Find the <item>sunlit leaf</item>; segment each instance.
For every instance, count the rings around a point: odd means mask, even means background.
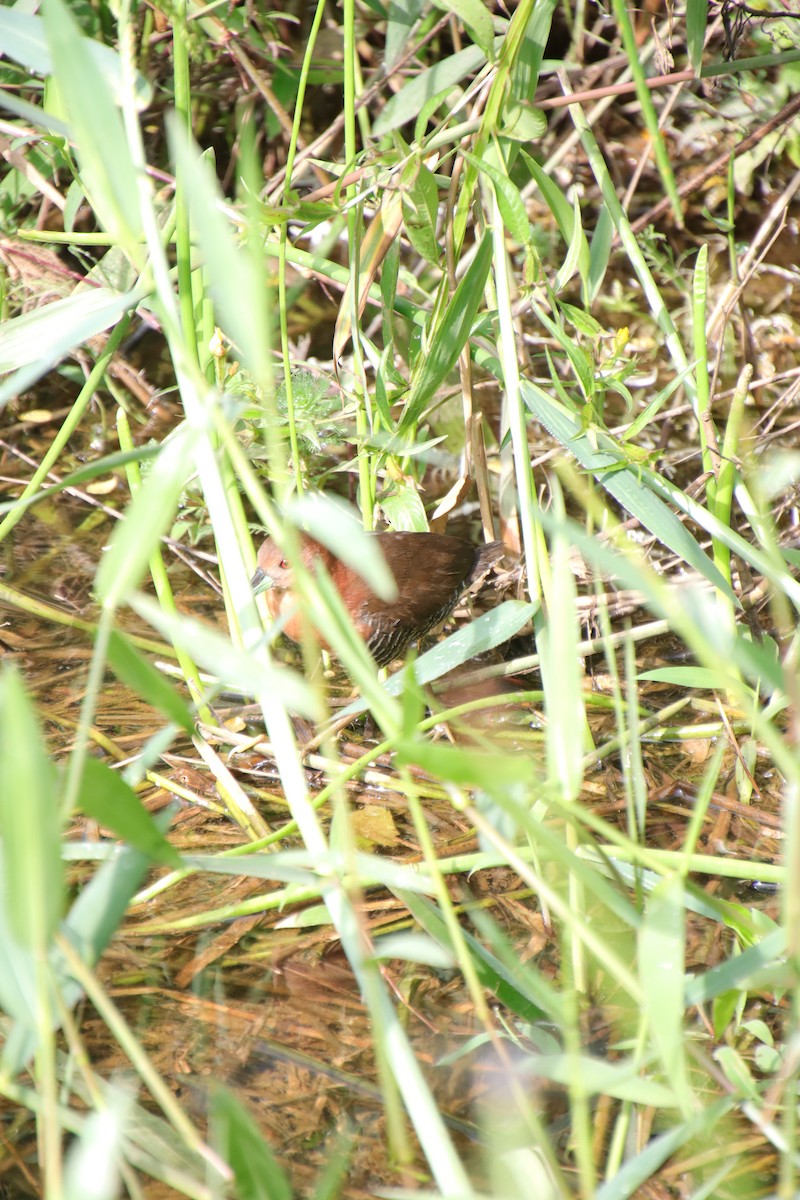
[[[207,274],[208,285],[216,307],[218,322],[239,348],[252,374],[259,380],[268,376],[269,321],[268,317],[269,291],[264,273],[254,256],[236,242],[233,224],[223,214],[223,197],[209,161],[205,160],[179,120],[175,118],[168,123],[170,147],[179,169],[185,179],[192,225]]]
[[[4,899],[10,929],[20,945],[42,954],[46,952],[60,916],[63,902],[63,870],[60,851],[61,820],[56,773],[48,755],[35,712],[19,673],[13,666],[7,666],[0,677],[0,835],[7,888]]]
[[[77,805],[87,815],[130,845],[155,861],[176,868],[181,866],[181,858],[160,831],[134,791],[119,774],[98,759],[88,758],[84,765]]]
[[[650,1036],[658,1049],[663,1069],[682,1107],[688,1112],[691,1106],[685,1050],[684,1015],[684,965],[685,911],[683,903],[684,880],[677,875],[663,881],[648,897],[639,936],[639,976],[646,999],[645,1008],[648,1017]]]
[[[142,291],[133,291],[121,294],[102,288],[80,292],[64,300],[56,301],[4,322],[0,329],[0,373],[15,371],[14,375],[0,385],[0,408],[48,371],[72,349],[116,323],[127,309],[134,307],[142,297]]]
[[[182,697],[160,671],[153,667],[122,633],[113,631],[109,641],[108,652],[109,664],[117,677],[136,691],[139,695],[170,720],[191,734],[195,725],[191,711]]]
[[[685,18],[687,43],[690,61],[695,72],[699,72],[702,65],[705,36],[709,12],[707,0],[687,0]]]
[[[655,493],[650,485],[651,474],[636,465],[628,466],[623,452],[613,454],[613,443],[595,430],[592,438],[582,432],[578,418],[567,411],[540,388],[527,381],[521,381],[521,391],[526,404],[553,436],[587,469],[593,472],[601,486],[609,492],[627,512],[634,516],[664,544],[727,596],[734,598],[730,587],[710,558],[703,552],[687,528]]]
[[[190,473],[194,468],[193,452],[200,436],[199,432],[183,425],[164,444],[143,485],[136,493],[127,508],[125,520],[118,523],[112,533],[95,580],[96,591],[106,605],[112,608],[118,605],[123,595],[139,584],[147,567],[149,558],[162,536],[171,526],[178,501]]]
[[[492,240],[488,233],[482,240],[470,265],[452,297],[439,327],[428,335],[431,343],[429,351],[419,357],[399,429],[405,433],[418,421],[426,405],[454,366],[471,333],[474,320],[483,301],[483,292],[488,275],[492,254]]]
[[[209,1118],[214,1146],[221,1158],[231,1166],[234,1172],[236,1195],[240,1200],[292,1200],[292,1189],[286,1176],[264,1138],[262,1131],[237,1098],[217,1082],[212,1088]]]
[[[483,51],[487,58],[491,61],[493,57],[494,39],[494,29],[491,15],[482,0],[432,0],[437,7],[453,14],[462,21],[471,34],[475,42]]]
[[[48,46],[52,57],[52,71],[73,132],[83,184],[100,221],[115,241],[130,249],[143,238],[139,202],[139,184],[120,113],[104,75],[98,68],[92,41],[82,36],[74,19],[63,0],[44,0],[43,11]]]
[[[18,6],[0,8],[0,52],[23,65],[35,74],[46,76],[53,72],[53,59],[48,41],[45,22],[41,17],[24,11]],[[87,50],[96,68],[119,102],[123,86],[120,56],[113,48],[93,39],[87,39]],[[146,77],[137,71],[135,75],[135,93],[138,107],[143,110],[152,101],[152,87]]]
[[[486,62],[486,55],[479,47],[475,46],[458,52],[416,75],[398,92],[390,98],[374,123],[373,136],[380,137],[415,119],[426,101],[449,87],[454,87]]]

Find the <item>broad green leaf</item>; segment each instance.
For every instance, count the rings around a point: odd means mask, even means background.
[[[569,257],[575,256],[577,269],[584,287],[588,286],[590,261],[589,246],[579,218],[579,209],[577,204],[573,207],[555,181],[546,173],[538,162],[527,152],[521,151],[522,156],[544,200],[556,221],[560,234],[567,246]]]
[[[259,1127],[237,1098],[219,1083],[215,1083],[211,1091],[211,1101],[209,1117],[213,1146],[222,1159],[233,1169],[235,1178],[235,1194],[239,1200],[292,1200],[292,1191],[289,1181],[269,1147]]]
[[[124,595],[138,585],[147,567],[149,558],[162,536],[171,526],[179,498],[194,467],[193,453],[200,436],[199,432],[183,424],[166,440],[143,485],[136,493],[126,510],[125,520],[118,523],[112,533],[95,579],[96,591],[107,608],[116,608]]]
[[[563,302],[558,306],[564,317],[579,333],[588,338],[593,339],[602,337],[605,332],[604,328],[597,320],[584,310],[567,302]]]
[[[568,247],[567,255],[558,272],[553,285],[554,290],[557,294],[567,285],[576,271],[580,272],[586,261],[587,242],[582,228],[580,206],[577,193],[574,197],[573,210],[574,217],[573,224],[573,235]],[[581,281],[585,288],[587,281],[585,274],[581,274]]]
[[[423,259],[437,267],[441,259],[442,249],[441,242],[437,235],[439,196],[438,189],[434,176],[425,163],[418,159],[413,165],[413,173],[405,187],[401,182],[403,223],[412,246]]]
[[[0,1009],[27,1031],[36,1026],[37,1014],[36,960],[32,950],[18,939],[11,924],[13,906],[9,890],[9,884],[4,863],[0,859]],[[8,1065],[14,1054],[7,1044],[3,1051],[3,1065]],[[26,1045],[25,1052],[30,1052]]]
[[[668,683],[677,687],[694,689],[725,690],[730,684],[730,675],[707,668],[692,666],[659,668],[640,673],[636,677],[641,680]]]
[[[0,108],[8,111],[33,127],[41,129],[57,138],[62,138],[66,143],[70,136],[70,129],[67,123],[51,113],[45,111],[34,104],[10,93],[3,89],[0,93]],[[65,229],[69,227],[65,221]]]
[[[733,658],[748,680],[763,692],[770,693],[783,690],[787,685],[778,647],[774,640],[766,636],[762,642],[754,642],[749,635],[737,632],[732,644]]]
[[[182,865],[180,856],[160,831],[136,794],[118,773],[99,760],[89,757],[84,766],[77,806],[88,816],[110,830],[128,844],[157,862],[177,869]]]
[[[113,630],[108,647],[108,657],[109,665],[120,680],[128,684],[140,696],[174,723],[191,735],[194,728],[194,719],[190,710],[183,698],[171,684],[130,642],[122,633]]]
[[[604,281],[611,253],[615,231],[613,217],[608,207],[604,204],[601,208],[590,243],[590,261],[588,279],[588,299],[590,303],[596,300]]]
[[[729,1025],[747,992],[731,989],[714,998],[712,1005],[712,1021],[715,1039],[719,1042],[725,1038]]]
[[[486,63],[486,55],[479,47],[474,46],[458,52],[415,76],[397,93],[390,98],[373,125],[373,135],[379,138],[416,118],[426,101],[449,87],[452,88]]]
[[[81,889],[62,926],[64,933],[88,966],[94,965],[118,928],[132,896],[140,886],[152,860],[127,847],[121,851],[115,848],[113,856],[101,866]],[[33,1025],[36,1018],[36,966],[32,954],[17,944],[6,925],[6,904],[0,904],[0,1007],[18,1022],[3,1048],[2,1067],[14,1078],[26,1065],[35,1051],[37,1042]],[[69,975],[62,954],[53,948],[49,956],[53,977],[58,982],[60,1004],[68,1009],[73,1007],[83,994],[81,988]],[[7,884],[0,864],[0,895],[7,894]],[[53,996],[53,1012],[58,1008]]]
[[[115,241],[130,250],[143,239],[139,203],[139,180],[134,166],[122,120],[105,77],[98,68],[90,39],[83,37],[63,0],[44,0],[43,9],[48,48],[52,57],[53,73],[72,128],[83,183],[99,220]]]
[[[178,119],[174,118],[168,122],[169,141],[173,157],[187,184],[191,222],[203,261],[219,324],[238,346],[252,374],[259,380],[269,377],[269,327],[268,308],[270,294],[265,274],[252,254],[236,243],[231,222],[223,216],[223,198],[209,161],[203,156]]]
[[[456,965],[452,954],[445,950],[431,938],[420,933],[410,933],[397,933],[375,938],[373,945],[374,958],[381,960],[398,959],[402,961],[428,965],[437,970],[450,970]]]
[[[480,158],[463,149],[463,157],[481,173],[485,174],[492,182],[500,212],[507,230],[516,241],[525,246],[531,238],[531,229],[524,202],[517,187],[503,170],[487,156]]]
[[[707,971],[692,975],[686,980],[685,999],[686,1007],[704,1004],[729,991],[758,990],[793,986],[790,976],[792,969],[789,965],[789,976],[785,972],[785,957],[787,953],[787,931],[781,928],[775,928],[753,944]]]
[[[684,883],[680,874],[666,879],[656,887],[647,899],[643,921],[639,934],[639,977],[645,996],[645,1009],[648,1019],[650,1036],[659,1053],[664,1073],[669,1080],[682,1109],[688,1113],[692,1107],[685,1052],[684,1011],[685,1007],[684,986],[685,909],[683,901]]]
[[[48,41],[45,21],[41,17],[25,12],[19,6],[15,8],[0,8],[0,52],[20,63],[34,73],[44,77],[53,73],[53,59]],[[88,53],[94,65],[119,104],[122,91],[122,69],[119,55],[113,48],[93,39],[86,39]],[[152,102],[152,87],[144,75],[137,71],[135,75],[135,91],[137,108],[141,111]]]
[[[729,598],[734,599],[730,586],[712,561],[703,552],[686,527],[652,490],[652,473],[640,467],[627,465],[623,451],[616,450],[611,438],[594,429],[592,438],[581,432],[580,421],[537,386],[522,380],[520,387],[526,405],[551,434],[588,470],[592,472],[600,485],[614,497],[626,512],[635,517],[666,546]]]
[[[539,972],[517,961],[515,970],[509,969],[501,959],[472,934],[465,930],[462,937],[470,953],[473,966],[483,986],[512,1011],[526,1021],[535,1021],[546,1017],[559,1021],[563,1003],[555,989]],[[455,947],[440,910],[432,900],[404,890],[397,890],[398,897],[409,910],[422,929],[447,953],[455,956]]]
[[[390,494],[380,496],[380,507],[392,529],[422,532],[428,532],[428,521],[423,502],[416,485],[412,480],[393,482]]]
[[[81,207],[86,199],[80,179],[73,179],[67,190],[63,216],[63,220],[65,232],[74,233],[76,220]]]
[[[504,123],[497,136],[528,144],[543,137],[547,129],[547,116],[540,110],[509,101],[503,109]]]
[[[382,331],[384,347],[376,374],[376,401],[383,429],[392,432],[395,426],[388,397],[389,390],[395,380],[404,387],[405,382],[397,371],[393,360],[395,343],[394,307],[396,303],[400,264],[400,240],[396,239],[385,255],[379,281],[382,304]]]
[[[705,35],[709,12],[707,0],[687,0],[685,17],[686,25],[686,34],[690,60],[695,73],[699,73],[702,64]]]
[[[384,69],[389,73],[395,63],[402,55],[407,45],[411,30],[421,14],[425,6],[424,0],[388,0],[384,58]]]
[[[487,232],[479,246],[474,258],[452,297],[439,326],[428,332],[429,350],[418,357],[400,426],[400,432],[407,434],[418,421],[427,404],[456,363],[463,348],[471,335],[473,324],[483,300],[483,293],[491,263],[492,251],[492,236]]]
[[[7,891],[4,898],[9,928],[18,944],[41,956],[48,950],[64,901],[63,872],[60,850],[61,821],[56,772],[50,760],[34,708],[17,669],[8,665],[0,676],[0,835]]]
[[[102,865],[82,888],[64,920],[64,930],[87,964],[93,966],[117,931],[132,898],[140,886],[147,871],[152,865],[152,858],[129,846],[121,848],[114,847],[112,856]],[[155,817],[156,828],[162,833],[168,827],[169,815],[168,810]]]
[[[733,662],[753,686],[763,693],[770,694],[783,690],[787,684],[777,645],[772,639],[766,638],[760,643],[755,642],[745,633],[736,632],[724,623],[715,621],[713,611],[710,619],[700,610],[698,614],[701,623],[700,628],[706,631],[710,646],[716,648],[725,663]],[[730,685],[730,677],[723,671],[691,666],[654,669],[641,675],[642,679],[671,683],[676,686],[723,690]]]
[[[286,929],[306,929],[332,925],[329,909],[324,903],[311,905],[290,913],[277,922],[275,928]]]
[[[505,39],[502,54],[511,60],[511,89],[506,109],[515,104],[529,105],[534,101],[544,55],[551,32],[553,16],[559,0],[534,0],[536,2],[518,6],[514,12],[508,34]],[[519,28],[520,20],[524,21],[524,27]]]
[[[462,21],[469,31],[474,41],[481,49],[489,61],[493,61],[494,41],[494,29],[491,14],[482,0],[432,0],[436,7],[453,14]]]
[[[538,610],[539,605],[521,601],[504,601],[493,609],[465,625],[416,659],[413,665],[414,679],[422,685],[440,678],[445,672],[513,638]],[[395,695],[402,687],[402,673],[396,673],[386,682],[386,690]]]
[[[120,294],[104,287],[77,293],[63,300],[56,301],[5,322],[0,326],[0,374],[35,366],[34,370],[5,381],[0,391],[0,406],[23,389],[19,381],[24,377],[26,387],[49,370],[72,349],[116,323],[127,309],[134,307],[142,298],[142,291],[135,290]]]

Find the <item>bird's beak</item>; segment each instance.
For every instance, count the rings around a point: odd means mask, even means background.
[[[273,582],[272,578],[264,572],[262,568],[258,566],[251,579],[250,583],[254,595],[257,595],[267,590],[272,586]]]

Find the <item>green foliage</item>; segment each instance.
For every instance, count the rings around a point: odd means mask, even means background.
[[[342,440],[340,417],[340,404],[332,390],[330,380],[323,376],[301,368],[292,374],[292,398],[298,435],[305,444],[305,453],[320,452],[326,442]],[[275,397],[276,419],[279,424],[286,423],[288,410],[286,384],[280,384]],[[273,419],[268,410],[265,417],[268,422]]]
[[[307,1027],[331,1061],[296,1060],[309,1076],[356,1088],[342,1061],[357,1047],[359,1085],[385,1115],[379,1187],[450,1195],[625,1197],[681,1184],[694,1195],[754,1194],[796,1175],[792,1050],[797,1038],[796,933],[800,911],[796,665],[800,597],[792,515],[798,456],[765,457],[747,422],[790,420],[797,320],[782,296],[758,310],[759,380],[741,371],[739,342],[724,331],[737,299],[757,308],[758,261],[739,274],[742,239],[779,194],[786,209],[758,233],[761,247],[797,219],[782,172],[799,154],[795,127],[762,136],[697,203],[675,188],[731,139],[744,137],[796,92],[796,21],[753,28],[758,66],[725,60],[701,2],[674,14],[694,71],[724,78],[715,94],[691,87],[668,104],[647,78],[666,49],[620,0],[602,34],[626,60],[638,98],[556,106],[605,51],[578,8],[523,0],[512,10],[471,0],[263,12],[255,5],[148,8],[45,0],[40,16],[13,6],[0,11],[0,77],[7,120],[0,226],[17,253],[3,258],[0,405],[3,409],[2,602],[15,617],[0,629],[18,663],[0,677],[0,1004],[5,1015],[1,1090],[19,1128],[35,1113],[43,1195],[78,1197],[102,1151],[104,1194],[137,1189],[133,1168],[185,1195],[291,1196],[294,1137],[267,1132],[262,1107],[214,1087],[207,1146],[104,988],[138,991],[155,945],[159,972],[197,981],[193,1013],[237,1004],[254,970],[236,921],[245,918],[275,976],[301,935],[337,941],[340,998],[310,1003],[292,963],[292,1016],[274,1028],[284,997],[257,998],[269,1054]],[[280,632],[251,593],[252,528],[267,530],[296,564],[298,530],[308,530],[385,597],[399,589],[361,525],[421,529],[451,513],[459,532],[477,533],[477,512],[514,550],[491,606],[383,679],[326,569],[297,569],[297,603],[313,633],[285,667]],[[70,541],[66,558],[95,558],[94,607],[73,615],[29,566],[48,520],[100,491],[112,481],[101,546]],[[473,1109],[484,1164],[452,1135],[453,1097],[442,1070],[481,1080],[485,1065],[505,1081],[492,1116]],[[315,1195],[367,1186],[358,1131],[307,1134],[299,1153],[326,1146]],[[336,716],[369,719],[362,747],[342,753],[329,721],[332,671],[315,660],[317,633],[359,689]],[[149,407],[132,385],[127,331],[157,329],[169,374]],[[80,639],[80,682],[41,675],[36,634],[58,621]],[[109,1087],[110,1061],[88,1040],[82,996],[147,1094],[141,1104]],[[49,374],[69,355],[79,391],[66,418],[52,415]],[[213,547],[219,563],[219,594],[187,573]],[[186,806],[174,831],[150,810],[167,790]],[[783,884],[782,907],[761,911],[746,883]],[[21,271],[43,243],[60,284]],[[256,698],[267,733],[252,756],[244,729]],[[766,841],[782,799],[784,869]],[[259,891],[210,895],[229,876],[259,882]],[[381,823],[361,823],[370,788],[384,805]],[[523,668],[541,675],[495,691],[482,689]],[[636,647],[656,631],[671,639],[647,658]],[[341,1038],[333,1009],[365,1024]],[[211,1071],[233,1059],[223,1032]],[[184,678],[168,685],[162,671],[171,654]],[[552,1095],[571,1138],[554,1133]],[[213,929],[195,949],[175,936]],[[473,660],[502,646],[514,662]],[[648,206],[663,193],[673,206],[666,218]],[[707,882],[742,888],[736,903]],[[710,254],[721,231],[731,260]]]

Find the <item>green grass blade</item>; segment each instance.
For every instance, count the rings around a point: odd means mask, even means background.
[[[163,835],[133,790],[118,773],[97,759],[87,758],[83,770],[78,798],[78,808],[132,847],[161,864],[177,869],[183,864],[180,856]]]
[[[45,0],[43,7],[48,46],[52,57],[53,70],[77,145],[82,181],[93,208],[104,227],[116,242],[123,245],[136,259],[143,236],[138,199],[139,189],[121,116],[105,77],[98,68],[89,39],[83,37],[63,0]]]
[[[7,890],[5,900],[10,930],[18,943],[41,955],[47,951],[59,919],[63,902],[63,869],[60,850],[61,821],[55,770],[47,754],[35,712],[18,671],[7,666],[0,677],[0,829]]]
[[[217,1083],[213,1088],[211,1100],[210,1119],[214,1147],[219,1156],[234,1170],[236,1195],[241,1200],[292,1200],[292,1190],[288,1179],[266,1142],[259,1127],[234,1094]]]
[[[691,534],[670,509],[654,493],[651,482],[656,472],[646,472],[638,465],[627,465],[624,450],[616,448],[611,439],[595,430],[591,438],[582,432],[580,421],[541,389],[527,381],[522,381],[521,388],[526,404],[547,429],[588,470],[594,473],[600,485],[612,495],[625,510],[635,517],[663,543],[735,603],[730,586],[708,556],[704,554]]]

